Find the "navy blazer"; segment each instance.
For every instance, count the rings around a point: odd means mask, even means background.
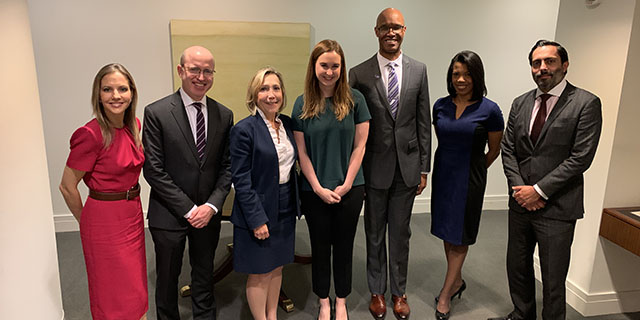
[[[240,121],[231,129],[230,138],[230,146],[232,181],[235,189],[235,196],[232,213],[230,220],[237,227],[252,230],[266,223],[269,227],[278,223],[279,205],[279,167],[278,156],[270,133],[265,122],[260,115],[257,113]],[[295,212],[299,218],[300,212],[296,166],[294,164],[291,169],[290,182],[295,194]],[[293,146],[295,159],[297,159],[297,149],[291,128],[292,124],[290,118],[281,114],[279,117]]]

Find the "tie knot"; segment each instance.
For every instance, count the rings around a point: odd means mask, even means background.
[[[394,70],[396,66],[397,65],[393,62],[389,62],[386,66],[392,70]]]
[[[195,102],[191,105],[194,107],[199,111],[200,111],[202,107],[202,103],[198,102]]]
[[[546,104],[546,101],[553,95],[549,94],[545,94],[547,93],[540,95],[541,100],[541,104]]]

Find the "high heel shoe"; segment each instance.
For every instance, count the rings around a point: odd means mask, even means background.
[[[439,312],[437,308],[438,304],[438,297],[436,297],[435,300],[435,316],[436,320],[448,320],[450,316],[450,311],[445,313]]]
[[[463,279],[462,282],[462,284],[460,288],[450,297],[450,301],[454,301],[453,300],[457,295],[460,300],[461,298],[462,292],[467,289],[466,283]],[[436,304],[437,304],[439,300],[439,296],[436,296],[435,299]]]
[[[466,290],[467,286],[465,281],[463,280],[462,279],[462,284],[460,288],[451,296],[451,300],[453,300],[456,295],[457,295],[460,300],[461,298],[461,296],[464,290]]]

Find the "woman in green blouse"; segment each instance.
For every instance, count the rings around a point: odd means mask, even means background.
[[[336,295],[335,320],[347,319],[346,297],[351,293],[353,244],[359,215],[363,204],[364,192],[364,180],[361,166],[368,134],[370,116],[363,94],[347,85],[344,52],[335,40],[323,40],[316,45],[311,54],[306,75],[304,94],[298,97],[294,105],[292,115],[294,135],[299,155],[299,160],[303,175],[301,190],[302,211],[306,218],[309,230],[312,250],[312,275],[313,291],[319,298],[318,319],[331,319],[331,307],[329,292],[332,268]]]

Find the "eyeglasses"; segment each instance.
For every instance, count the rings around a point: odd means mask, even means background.
[[[209,69],[201,69],[198,67],[188,67],[188,68],[183,65],[182,65],[189,74],[193,76],[198,76],[202,73],[204,77],[208,78],[212,77],[215,72],[215,70]]]
[[[388,25],[385,24],[375,28],[381,33],[385,33],[385,34],[389,32],[389,30],[394,31],[392,32],[397,33],[404,29],[405,27],[404,25],[400,25],[396,24]]]

